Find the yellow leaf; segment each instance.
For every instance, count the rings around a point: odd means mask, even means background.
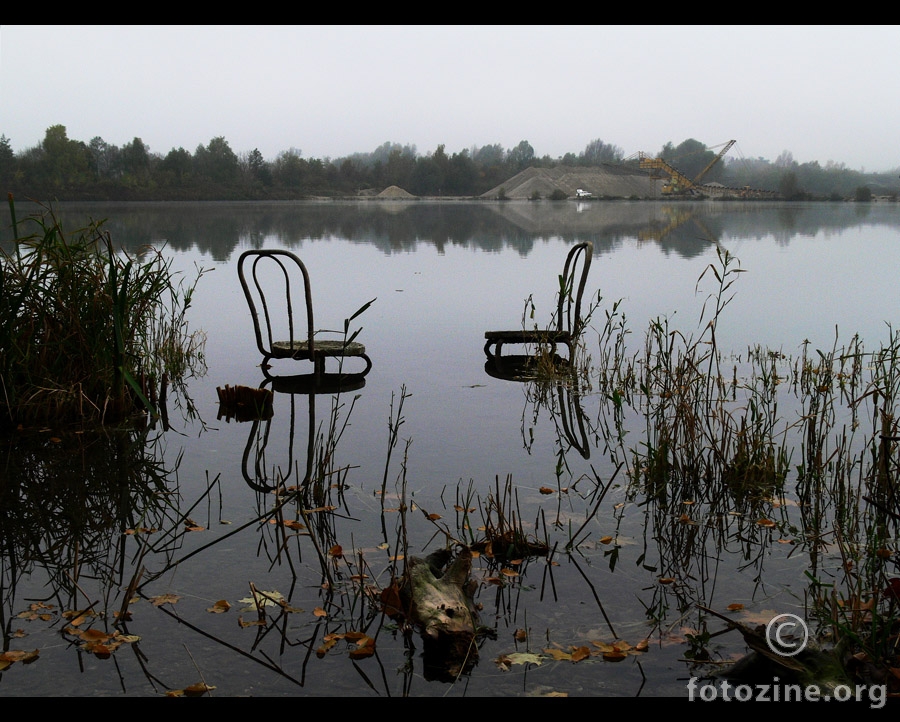
[[[549,656],[558,661],[569,661],[573,658],[571,654],[562,650],[557,649],[553,648],[548,648],[541,651]]]
[[[325,610],[320,607],[316,607],[313,611],[314,616],[319,617],[326,617],[329,615],[328,614]]]
[[[608,536],[605,536],[600,539],[600,543],[604,544],[608,544],[612,542],[614,537],[606,535]]]

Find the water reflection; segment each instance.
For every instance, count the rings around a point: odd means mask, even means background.
[[[98,220],[107,219],[104,227],[125,248],[132,252],[146,244],[165,245],[177,252],[196,250],[218,261],[226,261],[239,246],[260,247],[266,239],[288,249],[304,242],[337,238],[373,246],[387,255],[414,250],[426,243],[441,253],[453,246],[496,252],[509,247],[526,257],[540,240],[557,236],[568,242],[591,240],[597,254],[605,255],[630,238],[640,238],[657,243],[666,252],[690,259],[706,248],[698,239],[759,239],[774,233],[782,245],[796,238],[869,226],[900,227],[895,203],[843,203],[600,201],[585,203],[540,201],[518,202],[459,201],[394,203],[335,201],[331,202],[212,203],[62,203],[55,206],[65,229],[84,228],[86,216]],[[22,203],[17,206],[20,219],[41,209],[33,204]],[[0,242],[9,243],[12,231],[6,226],[0,227]]]

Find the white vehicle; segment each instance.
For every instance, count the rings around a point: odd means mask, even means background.
[[[589,192],[582,189],[576,189],[576,198],[582,199],[585,198],[591,198],[593,194]]]

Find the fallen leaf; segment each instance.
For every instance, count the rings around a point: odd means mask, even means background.
[[[589,647],[583,646],[577,648],[573,650],[571,657],[573,662],[578,662],[590,657],[590,652]]]
[[[545,486],[541,486],[539,490],[541,494],[547,495],[552,494],[554,493],[554,489]]]
[[[763,518],[764,519],[759,519],[756,523],[760,526],[770,528],[776,526],[775,522],[771,520]]]
[[[504,656],[512,664],[534,664],[540,666],[543,660],[543,656],[533,653],[513,653]]]
[[[161,606],[167,603],[174,604],[180,600],[180,596],[173,594],[165,594],[154,597],[151,597],[150,600],[153,605],[157,607]]]
[[[609,536],[604,536],[598,541],[603,544],[608,544],[612,542],[614,538],[615,537]]]
[[[439,514],[435,513],[430,513],[432,514],[428,514],[426,518],[429,520],[434,521],[442,518],[443,517]]]
[[[192,697],[201,696],[216,688],[213,686],[209,686],[202,682],[190,686],[184,689],[185,696]]]
[[[320,607],[316,607],[313,611],[314,616],[319,617],[326,617],[329,615],[328,614],[325,610]]]
[[[329,549],[329,555],[335,558],[342,558],[343,554],[342,545],[336,544]]]
[[[207,608],[207,611],[211,613],[221,613],[229,611],[231,607],[229,603],[225,600],[220,600],[215,602],[213,606]]]
[[[727,610],[732,611],[738,611],[744,609],[744,605],[739,603],[734,603],[727,606]]]
[[[553,648],[548,648],[541,651],[547,655],[558,661],[570,661],[572,657],[571,653],[559,649]]]

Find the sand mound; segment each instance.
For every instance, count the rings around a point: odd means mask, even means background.
[[[382,198],[412,199],[416,197],[403,189],[395,185],[392,185],[381,192],[375,197]]]

